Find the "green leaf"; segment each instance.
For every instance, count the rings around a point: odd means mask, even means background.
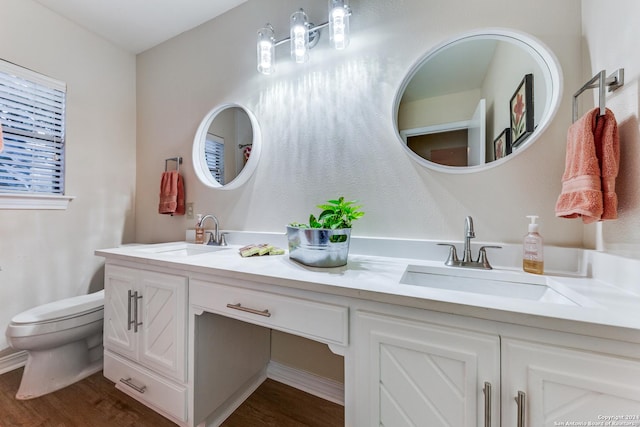
[[[332,229],[351,228],[353,221],[362,217],[365,213],[359,210],[361,206],[355,205],[356,201],[346,201],[342,195],[336,200],[332,199],[323,204],[317,205],[321,212],[317,219],[312,213],[309,218],[309,228],[323,228]],[[308,227],[302,224],[292,223],[292,226]]]

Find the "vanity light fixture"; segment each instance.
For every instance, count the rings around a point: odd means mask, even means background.
[[[261,74],[269,75],[275,73],[275,47],[289,42],[292,59],[297,63],[303,63],[309,61],[309,50],[318,43],[321,29],[328,27],[330,34],[330,43],[337,51],[346,48],[349,44],[349,18],[351,14],[351,10],[348,4],[348,0],[328,0],[328,22],[315,26],[309,22],[306,14],[302,8],[293,13],[290,18],[290,33],[288,38],[276,41],[274,28],[268,23],[257,32],[257,69]]]
[[[303,63],[308,61],[309,57],[309,39],[310,37],[308,29],[310,25],[308,21],[307,16],[303,9],[302,9],[293,13],[290,18],[290,40],[291,58],[297,63]]]
[[[258,30],[257,51],[257,68],[260,73],[267,75],[272,74],[275,70],[275,47],[276,43],[274,35],[275,33],[273,27],[267,23],[265,27]]]

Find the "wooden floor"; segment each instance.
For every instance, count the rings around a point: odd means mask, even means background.
[[[331,427],[344,426],[344,407],[322,399],[275,381],[268,379],[221,425],[225,427],[256,427],[260,426],[283,427],[309,426],[314,427]]]
[[[19,369],[0,375],[0,427],[175,427],[174,423],[159,415],[125,394],[115,389],[114,384],[105,378],[100,372],[66,388],[39,398],[23,401],[16,400],[14,397],[19,385],[23,369]],[[302,426],[319,427],[344,426],[344,414],[343,407],[308,394],[272,380],[267,380],[224,423],[223,427],[257,427],[266,426],[289,427]]]

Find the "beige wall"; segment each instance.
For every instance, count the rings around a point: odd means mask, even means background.
[[[310,63],[300,66],[290,63],[287,47],[277,49],[278,71],[274,76],[262,76],[255,71],[255,31],[268,20],[275,26],[278,39],[285,36],[289,14],[302,5],[314,21],[324,20],[326,4],[317,1],[251,0],[237,8],[138,56],[137,65],[138,138],[136,238],[143,243],[183,239],[185,229],[194,225],[187,218],[156,215],[158,180],[166,158],[181,155],[187,160],[183,168],[188,202],[194,202],[195,212],[216,214],[225,229],[283,232],[289,221],[304,221],[316,204],[339,194],[361,201],[367,214],[354,228],[354,235],[453,240],[461,240],[464,216],[473,215],[479,241],[519,242],[526,231],[526,214],[540,214],[543,232],[549,243],[572,246],[582,244],[582,225],[554,218],[554,210],[564,163],[564,136],[571,117],[570,94],[580,82],[580,1],[483,1],[459,0],[452,2],[353,0],[352,45],[343,52],[332,51],[324,38],[312,52]],[[449,175],[424,169],[413,162],[401,146],[392,122],[393,100],[406,72],[430,48],[460,32],[483,27],[503,27],[507,25],[537,37],[557,54],[564,72],[566,90],[557,117],[538,142],[509,162],[491,170],[470,175]],[[230,191],[211,190],[197,181],[190,161],[191,143],[200,120],[212,107],[225,102],[239,102],[255,113],[260,126],[264,144],[258,169],[246,186]]]
[[[12,316],[30,307],[62,298],[99,290],[103,287],[102,270],[103,260],[93,255],[95,248],[111,247],[134,239],[135,159],[135,57],[119,49],[30,0],[0,0],[0,58],[67,83],[67,113],[66,183],[67,195],[77,196],[65,211],[25,210],[0,210],[0,351],[7,348],[4,331]]]
[[[640,184],[640,125],[638,119],[640,112],[639,94],[640,64],[637,43],[640,38],[640,28],[637,23],[640,12],[640,3],[633,0],[582,0],[583,64],[583,82],[575,87],[575,91],[600,70],[605,69],[608,74],[619,68],[625,68],[625,85],[616,91],[607,95],[607,107],[613,111],[618,122],[621,145],[621,155],[620,172],[616,181],[616,186],[619,202],[619,220],[585,227],[585,241],[602,249],[627,255],[636,258],[640,257],[640,192],[638,188]],[[581,96],[588,105],[583,107],[582,112],[589,106],[597,102],[597,93],[587,93]]]

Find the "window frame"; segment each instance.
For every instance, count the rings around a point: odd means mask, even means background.
[[[64,153],[65,147],[62,147],[62,154],[61,177],[62,187],[61,193],[47,192],[15,191],[17,192],[5,191],[0,186],[0,209],[51,209],[58,210],[67,209],[69,202],[76,197],[65,194],[64,181],[66,173],[66,166],[64,160]],[[61,109],[61,113],[63,120],[62,143],[65,144],[66,134],[64,127],[65,118],[66,113],[65,109],[66,103],[66,84],[62,82],[2,59],[0,59],[0,72],[12,76],[25,80],[30,83],[46,87],[51,90],[63,92],[65,98]],[[11,133],[6,125],[3,128],[4,134]]]
[[[221,185],[225,185],[225,142],[224,138],[213,133],[207,132],[204,147],[204,157],[207,164],[207,167],[213,178],[216,181]],[[218,164],[218,168],[214,167]]]

